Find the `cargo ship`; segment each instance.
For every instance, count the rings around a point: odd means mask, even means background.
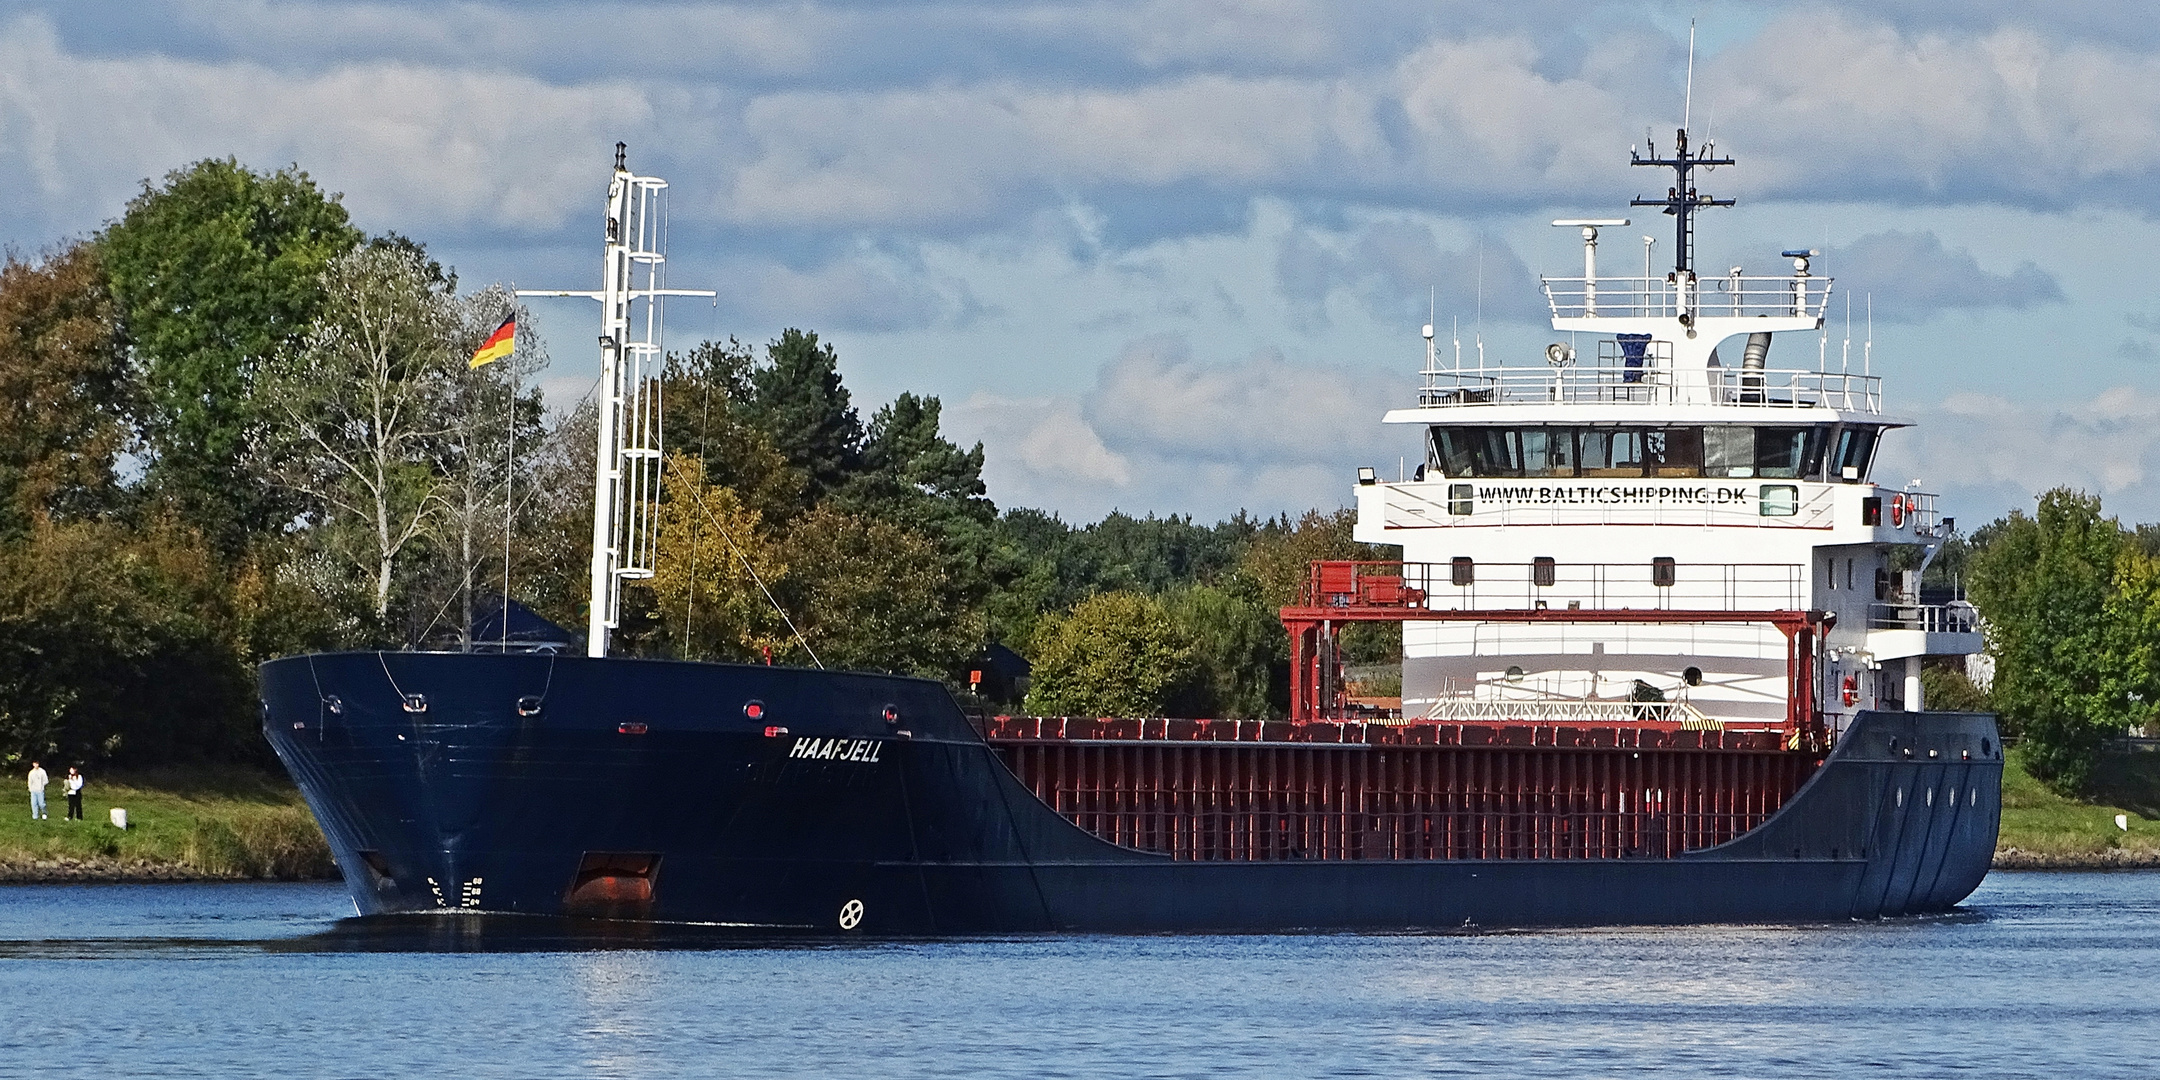
[[[1429,325],[1419,400],[1383,418],[1422,431],[1426,452],[1414,476],[1357,475],[1358,538],[1403,549],[1399,562],[1317,562],[1283,618],[1292,653],[1290,711],[1280,720],[970,716],[938,681],[810,668],[682,662],[608,655],[621,586],[651,572],[648,527],[659,451],[649,366],[659,358],[660,253],[650,207],[663,182],[614,168],[600,291],[604,331],[591,599],[584,654],[510,636],[482,651],[317,653],[263,665],[264,732],[318,817],[360,914],[442,911],[669,921],[806,933],[1231,932],[1848,920],[1946,912],[1988,872],[1999,823],[2002,750],[1991,716],[1925,711],[1920,667],[1980,649],[1972,607],[1920,587],[1925,568],[1954,526],[1929,494],[1872,480],[1875,447],[1894,428],[1871,363],[1831,365],[1824,327],[1831,280],[1811,273],[1812,251],[1783,251],[1791,272],[1700,278],[1693,268],[1693,213],[1731,202],[1697,192],[1695,170],[1734,163],[1679,131],[1668,152],[1634,151],[1633,163],[1673,171],[1665,197],[1634,200],[1675,218],[1674,268],[1661,275],[1601,276],[1596,243],[1625,219],[1563,219],[1584,238],[1584,276],[1543,280],[1559,340],[1525,366],[1445,363]],[[1381,706],[1352,692],[1337,642],[1358,621],[1402,625],[1401,698]],[[1815,366],[1771,367],[1779,338],[1819,352]]]

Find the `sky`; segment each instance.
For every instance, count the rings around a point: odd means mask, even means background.
[[[1688,122],[1739,163],[1701,177],[1701,189],[1739,202],[1700,217],[1697,265],[1783,274],[1782,248],[1817,247],[1816,272],[1837,278],[1826,337],[1777,343],[1773,366],[1864,362],[1885,379],[1889,411],[1918,425],[1887,440],[1876,478],[1944,494],[1946,511],[1976,525],[2061,484],[2096,492],[2124,520],[2160,521],[2160,115],[2160,24],[2141,3],[1987,0],[1673,4],[1527,0],[1137,0],[767,4],[17,0],[0,7],[0,232],[19,256],[94,233],[149,181],[206,156],[303,169],[342,200],[362,229],[411,235],[456,270],[464,287],[597,288],[602,204],[616,140],[636,171],[669,180],[669,284],[720,293],[668,306],[669,345],[732,337],[759,345],[796,326],[832,341],[864,418],[902,390],[940,397],[949,435],[985,445],[991,498],[1088,522],[1111,510],[1219,517],[1345,506],[1361,464],[1391,476],[1420,452],[1415,429],[1380,425],[1382,411],[1413,403],[1427,317],[1493,362],[1537,364],[1553,339],[1537,277],[1580,274],[1580,240],[1554,217],[1633,217],[1603,237],[1607,273],[1637,257],[1648,233],[1661,269],[1671,260],[1668,220],[1624,205],[1670,178],[1628,166],[1628,150]],[[550,342],[549,400],[572,403],[598,376],[591,301],[535,300],[534,325]]]

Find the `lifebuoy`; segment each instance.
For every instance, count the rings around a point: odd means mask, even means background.
[[[1854,675],[1847,675],[1842,679],[1841,690],[1841,699],[1843,704],[1848,707],[1855,705],[1859,696],[1859,691],[1857,679]]]
[[[1893,528],[1903,528],[1907,508],[1906,497],[1902,494],[1895,494],[1890,501],[1890,523]]]

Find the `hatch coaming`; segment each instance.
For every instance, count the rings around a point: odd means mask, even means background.
[[[1099,721],[1076,718],[996,717],[985,724],[986,741],[1024,786],[1067,821],[1111,844],[1186,861],[1556,859],[1670,858],[1729,842],[1768,821],[1821,766],[1822,753],[1788,749],[1779,733],[1682,729],[1676,722],[1615,725],[1264,723],[1249,721]]]

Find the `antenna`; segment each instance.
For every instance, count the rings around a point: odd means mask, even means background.
[[[659,371],[662,360],[660,305],[664,295],[717,297],[715,291],[673,289],[664,287],[665,237],[662,195],[669,185],[662,178],[634,176],[626,166],[626,145],[618,142],[609,189],[603,239],[603,286],[601,290],[515,290],[518,296],[583,297],[602,302],[598,416],[587,642],[588,656],[606,657],[611,630],[619,625],[622,581],[652,577],[656,516],[662,458]]]
[[[1437,377],[1439,373],[1435,343],[1436,288],[1434,288],[1429,302],[1431,306],[1428,321],[1421,330],[1425,345],[1425,363],[1422,373],[1426,390],[1437,389]]]
[[[1690,23],[1687,71],[1684,98],[1683,120],[1682,129],[1687,130],[1691,125],[1692,80],[1695,57],[1696,31],[1696,21],[1691,18]]]
[[[1642,307],[1640,314],[1646,316],[1651,314],[1649,309],[1653,278],[1652,265],[1653,250],[1656,243],[1655,237],[1645,234],[1642,238],[1644,245],[1644,271],[1641,295]]]
[[[1475,343],[1480,363],[1480,371],[1484,371],[1485,365],[1482,337],[1483,272],[1485,251],[1485,237],[1481,230],[1479,238],[1477,273],[1477,294]]]
[[[1863,346],[1864,375],[1872,376],[1871,359],[1872,333],[1872,292],[1867,294],[1866,313],[1866,335]]]
[[[1845,328],[1843,346],[1841,354],[1841,373],[1849,373],[1850,334],[1851,328],[1851,303],[1852,295],[1849,291],[1846,295]]]
[[[1717,199],[1697,191],[1692,180],[1693,168],[1736,164],[1732,158],[1716,156],[1713,142],[1705,142],[1701,148],[1690,153],[1687,121],[1691,120],[1692,77],[1694,48],[1694,28],[1691,20],[1689,63],[1683,125],[1676,133],[1673,157],[1659,158],[1653,143],[1646,140],[1646,149],[1641,155],[1631,151],[1631,164],[1673,168],[1674,182],[1664,199],[1635,198],[1630,206],[1657,207],[1676,218],[1675,272],[1682,277],[1690,274],[1693,257],[1693,213],[1701,207],[1732,207],[1733,199]]]

